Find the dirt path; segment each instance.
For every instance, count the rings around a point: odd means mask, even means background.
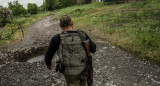
[[[50,16],[49,16],[42,20],[37,22],[32,25],[31,26],[29,29],[28,34],[21,40],[15,43],[5,46],[1,46],[0,49],[0,59],[3,58],[9,57],[7,58],[10,58],[6,60],[9,60],[13,58],[11,57],[17,58],[17,59],[22,61],[26,61],[27,60],[23,58],[28,58],[33,56],[31,55],[37,54],[35,55],[39,54],[44,53],[44,50],[45,52],[49,42],[53,36],[54,35],[60,32],[62,30],[59,27],[59,21],[57,21],[57,19],[52,15]],[[22,56],[22,60],[21,58]]]
[[[124,51],[120,49],[110,45],[110,43],[97,41],[96,43],[98,48],[96,53],[93,55],[94,75],[94,85],[92,86],[160,86],[160,66],[157,66],[157,65],[147,61],[139,59]],[[63,86],[65,85],[65,81],[62,75],[58,73],[55,73],[55,70],[51,71],[47,70],[46,66],[43,61],[35,62],[31,63],[27,62],[14,62],[11,60],[7,60],[10,62],[5,62],[1,60],[0,61],[0,86]],[[18,56],[25,57],[24,55],[27,55],[34,54],[41,51],[45,51],[52,36],[60,32],[60,29],[58,25],[59,22],[52,16],[49,16],[44,19],[34,24],[30,27],[28,35],[21,41],[16,44],[9,46],[8,49],[4,49],[4,48],[0,50],[1,54],[1,58],[8,57],[12,57]],[[18,54],[22,53],[21,51],[25,51],[23,53],[22,55],[17,55],[16,55],[15,51]],[[53,60],[53,65],[55,69],[55,60]],[[42,55],[45,52],[41,52]],[[56,54],[54,58],[57,58]]]

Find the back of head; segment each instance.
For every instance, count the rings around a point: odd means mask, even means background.
[[[72,26],[72,20],[70,16],[68,15],[63,15],[62,17],[61,15],[60,21],[60,25],[61,27],[65,27]]]

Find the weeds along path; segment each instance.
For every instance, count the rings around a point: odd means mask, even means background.
[[[107,42],[96,41],[97,47],[97,52],[93,55],[94,77],[94,85],[92,86],[160,86],[160,66],[157,65],[153,63],[143,60],[139,59],[124,51],[116,47],[111,45]],[[65,86],[65,81],[64,77],[60,74],[55,72],[54,67],[55,69],[55,60],[57,59],[54,59],[52,63],[53,63],[53,70],[51,71],[47,70],[46,66],[44,62],[45,61],[40,61],[31,63],[27,62],[4,62],[0,61],[0,86]],[[16,48],[20,46],[23,47],[28,47],[33,46],[35,49],[35,45],[37,48],[41,45],[47,46],[50,40],[54,34],[59,33],[58,21],[52,16],[50,16],[34,24],[30,27],[29,34],[20,42],[16,45],[9,48],[14,49],[18,49]],[[55,54],[54,58],[59,58]]]
[[[30,57],[32,57],[32,55],[44,52],[45,51],[47,47],[49,42],[53,36],[54,35],[60,32],[62,30],[59,27],[59,21],[52,15],[50,16],[49,16],[31,25],[28,31],[28,32],[25,37],[21,40],[15,43],[5,46],[1,46],[0,51],[0,58],[6,58],[7,57],[10,58],[6,60],[12,60],[12,57],[17,60],[24,61]],[[22,60],[21,58],[22,56]]]

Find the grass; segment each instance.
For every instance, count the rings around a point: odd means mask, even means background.
[[[26,16],[18,17],[14,18],[12,22],[12,24],[8,24],[5,26],[6,30],[0,32],[1,35],[2,33],[2,38],[3,38],[9,35],[12,31],[12,29],[15,30],[18,26],[18,24],[22,24],[24,27],[24,33],[27,33],[28,29],[27,28],[32,24],[35,22],[40,20],[46,17],[47,16],[52,14],[52,12],[48,12],[50,11],[46,12],[40,12],[37,14],[31,15],[27,14]],[[9,43],[13,41],[15,41],[21,39],[23,36],[21,31],[20,30],[16,32],[16,33],[6,40],[4,40],[0,41],[0,45],[5,45],[3,44]]]
[[[129,3],[127,3],[115,5],[104,5],[102,2],[98,3],[93,3],[88,5],[76,6],[66,8],[59,10],[59,11],[56,16],[58,19],[61,15],[66,14],[72,15],[74,23],[74,28],[77,29],[79,28],[85,31],[93,37],[104,40],[109,41],[114,45],[118,46],[124,49],[132,52],[136,54],[138,57],[153,60],[160,62],[160,21],[156,18],[160,17],[160,11],[154,10],[146,11],[128,12],[124,12],[123,14],[124,18],[115,17],[109,17],[112,16],[122,16],[122,11],[120,10],[129,9],[147,10],[152,9],[159,9],[160,7],[160,1],[158,0],[147,0],[143,2]],[[104,25],[103,25],[101,16],[108,14],[111,16],[105,16],[103,17]],[[158,20],[146,19],[149,18],[154,18]],[[126,17],[132,17],[130,18],[125,18]],[[140,19],[135,19],[137,18],[142,18]]]

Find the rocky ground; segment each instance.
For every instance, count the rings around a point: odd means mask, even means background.
[[[56,73],[54,69],[51,71],[47,70],[46,66],[43,60],[42,61],[32,62],[27,62],[28,59],[32,56],[43,54],[47,47],[49,42],[53,35],[54,35],[60,32],[59,23],[55,17],[53,16],[49,16],[44,19],[32,25],[29,29],[29,31],[25,38],[24,38],[20,41],[9,46],[1,46],[0,53],[0,86],[65,86],[65,80],[63,76],[59,73]],[[96,41],[97,47],[97,52],[93,55],[94,77],[94,82],[93,86],[160,86],[160,66],[157,65],[151,62],[140,59],[139,59],[128,53],[116,47],[111,45],[107,42],[95,40],[93,41]],[[53,60],[53,68],[55,68],[55,60]],[[56,54],[54,58],[57,58]],[[23,58],[26,57],[25,61]],[[20,59],[17,58],[22,58]]]

